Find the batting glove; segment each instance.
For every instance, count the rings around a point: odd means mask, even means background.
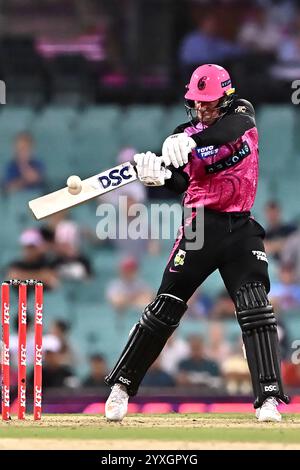
[[[185,133],[180,133],[169,136],[164,142],[162,149],[162,157],[167,167],[171,164],[176,168],[185,165],[188,161],[188,156],[192,149],[196,147],[195,141]]]
[[[146,186],[161,186],[165,184],[165,179],[170,179],[172,175],[171,171],[162,166],[162,159],[152,152],[148,151],[148,152],[134,155],[134,160],[136,163],[136,169],[139,180]]]

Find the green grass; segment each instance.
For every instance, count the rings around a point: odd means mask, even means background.
[[[270,442],[291,443],[300,444],[300,436],[299,429],[258,429],[240,428],[236,429],[224,428],[184,429],[161,428],[157,429],[150,428],[136,429],[124,428],[98,429],[94,428],[88,429],[69,429],[55,428],[51,429],[31,427],[26,429],[16,428],[12,428],[0,431],[0,438],[36,438],[40,439],[44,438],[51,439],[93,439],[97,440],[106,439],[120,439],[131,440],[135,439],[150,440],[170,440],[190,441],[220,441],[243,442]]]
[[[101,417],[92,417],[77,415],[46,416],[39,425],[30,420],[23,424],[14,419],[8,423],[3,423],[0,428],[0,438],[14,438],[19,439],[23,438],[54,439],[94,439],[98,440],[107,439],[123,439],[130,440],[137,439],[148,440],[187,441],[191,442],[200,441],[262,442],[292,444],[300,444],[300,415],[285,415],[283,423],[258,423],[250,414],[220,414],[202,415],[198,414],[184,415],[173,414],[175,415],[138,415],[128,418],[122,424],[108,423]],[[169,427],[164,425],[165,418],[177,421]],[[160,421],[159,426],[152,422],[154,418]],[[184,426],[180,426],[181,417],[185,420]]]

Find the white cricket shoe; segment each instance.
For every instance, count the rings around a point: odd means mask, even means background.
[[[122,421],[125,416],[126,416],[127,412],[128,402],[129,396],[126,390],[125,386],[117,383],[112,387],[111,392],[106,402],[105,407],[105,415],[108,421]]]
[[[263,404],[260,408],[256,409],[256,416],[259,422],[280,422],[282,418],[281,415],[277,409],[278,404],[277,400],[273,397],[270,397],[265,400]]]

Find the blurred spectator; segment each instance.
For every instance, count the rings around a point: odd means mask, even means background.
[[[189,337],[190,355],[187,359],[180,362],[178,366],[177,383],[180,385],[198,385],[200,384],[212,387],[216,387],[220,385],[220,370],[216,362],[212,360],[205,355],[203,341],[201,337],[194,335]]]
[[[259,8],[255,7],[249,10],[246,21],[242,25],[239,32],[238,39],[239,43],[247,49],[262,52],[274,52],[276,51],[281,39],[281,30],[279,24],[272,19],[269,14],[267,8]]]
[[[271,201],[266,204],[265,208],[266,228],[265,245],[266,253],[273,256],[278,260],[280,256],[284,243],[285,239],[291,234],[297,230],[297,227],[291,223],[287,223],[283,222],[282,217],[281,208],[279,204],[275,201]]]
[[[49,329],[49,333],[59,339],[60,345],[60,361],[62,365],[70,366],[74,366],[76,361],[73,349],[71,346],[70,341],[68,336],[70,329],[70,325],[66,321],[57,319],[52,324]]]
[[[162,370],[163,370],[171,375],[173,375],[177,372],[178,368],[178,364],[184,359],[186,359],[189,355],[190,350],[187,341],[180,337],[176,335],[176,331],[169,339],[166,344],[160,355],[160,363]]]
[[[232,354],[222,361],[221,366],[222,372],[224,379],[227,391],[230,394],[250,394],[252,390],[251,379],[246,359],[243,353],[243,343],[241,337],[233,347],[233,351]]]
[[[90,371],[88,377],[84,380],[83,385],[87,387],[100,387],[104,386],[104,379],[108,372],[107,365],[105,358],[100,354],[95,354],[90,357],[89,363],[90,361]]]
[[[81,241],[81,228],[78,223],[70,219],[68,211],[63,211],[51,216],[48,223],[48,227],[52,232],[56,243],[67,241],[73,245],[79,248]]]
[[[143,380],[141,385],[147,387],[171,387],[175,386],[175,382],[172,376],[168,373],[163,370],[161,366],[160,359],[159,357],[152,365],[149,369],[144,379]]]
[[[43,360],[43,369],[42,373],[43,389],[46,389],[52,387],[76,387],[79,383],[78,379],[75,377],[70,367],[61,364],[61,357],[60,352],[61,346],[60,342],[57,337],[50,335],[46,335],[43,339],[43,351],[44,355]],[[33,372],[31,376],[30,382],[33,383]]]
[[[207,345],[205,349],[207,356],[211,359],[215,361],[219,364],[229,356],[231,352],[231,346],[225,338],[224,323],[216,321],[210,321],[208,327],[208,338]]]
[[[268,14],[270,19],[283,27],[288,28],[292,22],[296,14],[297,2],[294,0],[272,0],[267,2],[268,10]]]
[[[286,241],[283,246],[281,256],[281,264],[292,267],[294,269],[295,277],[295,282],[300,285],[300,229],[299,229],[288,237]]]
[[[219,320],[223,320],[230,319],[234,318],[235,307],[233,302],[231,298],[226,290],[223,290],[217,297],[215,304],[212,309],[209,315],[211,319]]]
[[[188,309],[186,313],[187,316],[191,318],[203,318],[207,317],[209,313],[213,306],[213,302],[211,298],[202,291],[199,287],[196,292],[193,295],[188,302]]]
[[[279,269],[279,282],[273,282],[271,286],[270,294],[269,295],[272,303],[276,305],[279,310],[283,312],[300,307],[300,285],[296,283],[295,271],[292,266],[286,265],[282,265]]]
[[[140,279],[139,272],[139,266],[136,259],[127,256],[120,264],[120,273],[119,278],[112,280],[108,285],[106,294],[109,301],[116,310],[123,310],[127,308],[143,308],[152,300],[153,294],[149,286],[144,281]]]
[[[190,73],[193,67],[206,63],[214,63],[221,64],[225,61],[241,53],[241,48],[237,45],[226,40],[219,35],[218,25],[218,21],[215,14],[204,15],[198,25],[197,29],[189,33],[183,38],[179,51],[179,60],[181,65],[185,68],[187,73]]]
[[[8,163],[4,172],[4,182],[3,180],[4,189],[9,192],[13,192],[26,189],[42,189],[44,186],[44,164],[34,156],[34,142],[32,136],[28,133],[23,132],[17,135],[15,142],[15,155],[12,161]]]
[[[58,277],[47,258],[47,254],[45,248],[45,244],[41,234],[38,229],[27,229],[20,235],[20,243],[22,247],[22,255],[21,259],[14,261],[9,265],[6,277],[9,279],[38,279],[42,281],[47,288],[54,288],[58,286]]]
[[[299,31],[300,25],[300,11],[295,15],[293,21],[287,29],[286,27],[286,33],[283,37],[278,49],[277,60],[277,64],[273,69],[273,73],[275,77],[287,81],[299,78],[300,66],[300,35]]]
[[[292,387],[299,388],[300,386],[300,366],[299,364],[295,364],[288,362],[283,362],[282,365],[282,376],[284,383],[287,387]]]
[[[80,234],[78,225],[72,221],[68,220],[62,220],[55,226],[55,242],[54,247],[56,255],[53,262],[53,266],[62,279],[75,280],[84,280],[90,278],[93,274],[92,267],[89,259],[80,252]]]
[[[55,241],[64,237],[69,239],[75,246],[81,246],[86,241],[93,245],[98,244],[99,239],[97,238],[93,226],[93,229],[86,224],[83,225],[72,219],[72,217],[68,210],[64,210],[52,215],[46,219],[46,223],[39,228],[44,238],[49,244],[49,248],[53,250],[55,246]]]
[[[283,41],[282,42],[278,52],[278,58],[280,62],[284,65],[283,63],[286,63],[286,65],[291,64],[295,65],[296,64],[300,65],[300,34],[298,33],[288,38],[287,38]]]

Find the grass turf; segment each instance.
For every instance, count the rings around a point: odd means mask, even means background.
[[[105,439],[144,440],[194,441],[258,442],[292,444],[300,444],[300,415],[285,415],[283,423],[258,423],[250,414],[201,414],[175,415],[139,415],[129,416],[122,424],[116,423],[107,423],[103,417],[80,415],[45,415],[40,423],[36,423],[30,419],[24,422],[20,422],[14,417],[12,421],[0,424],[0,438],[63,439],[92,439],[101,440]]]

